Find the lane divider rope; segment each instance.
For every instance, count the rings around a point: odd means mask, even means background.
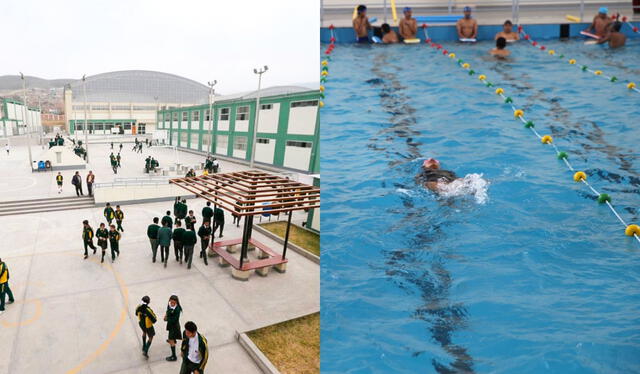
[[[324,100],[326,96],[325,91],[326,90],[325,85],[327,81],[327,77],[329,76],[329,63],[331,60],[331,54],[335,48],[336,39],[334,30],[335,28],[332,23],[329,28],[331,35],[330,39],[330,43],[325,52],[325,57],[321,61],[321,73],[319,91],[320,89],[320,96],[322,100],[319,101],[319,108],[323,108],[325,104],[324,105]]]
[[[631,22],[629,22],[626,16],[624,16],[621,18],[621,22],[627,25],[631,28],[633,32],[638,33],[640,33],[639,29],[636,25],[635,27]],[[618,17],[620,20],[619,14]]]

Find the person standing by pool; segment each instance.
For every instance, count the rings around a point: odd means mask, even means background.
[[[59,171],[56,177],[56,182],[58,189],[58,191],[59,195],[62,191],[63,185],[63,177]]]
[[[147,235],[149,239],[152,251],[152,262],[155,263],[157,254],[158,242],[158,232],[160,228],[158,224],[159,220],[158,216],[153,218],[153,223],[149,225],[147,231]]]
[[[390,28],[389,24],[385,23],[384,22],[381,27],[383,34],[382,42],[386,44],[397,43],[399,43],[399,39],[397,34]]]
[[[594,30],[594,34],[600,38],[604,37],[607,33],[607,28],[612,22],[611,18],[607,16],[608,12],[608,7],[600,7],[598,14],[594,18],[590,26],[583,31],[587,32],[591,32],[591,30]]]
[[[510,20],[506,20],[503,25],[503,30],[497,33],[494,38],[496,40],[502,37],[508,42],[513,42],[519,40],[519,37],[518,33],[513,31],[513,25],[511,21]]]
[[[145,358],[148,359],[148,351],[151,345],[155,332],[153,325],[157,321],[157,317],[153,311],[149,306],[150,300],[149,296],[145,296],[141,299],[143,303],[136,308],[135,313],[139,320],[139,325],[142,331],[142,340],[143,342],[142,351]]]
[[[96,230],[97,245],[101,248],[102,253],[101,262],[102,263],[104,262],[104,258],[106,251],[107,245],[108,247],[109,232],[106,228],[104,223],[100,223],[99,229]]]
[[[457,34],[459,39],[476,39],[477,35],[478,25],[476,20],[471,17],[471,7],[467,6],[464,9],[464,18],[459,19],[456,23]]]
[[[5,296],[8,296],[8,300],[7,304],[12,304],[15,300],[12,292],[9,286],[9,278],[10,280],[9,270],[5,262],[0,259],[0,315],[4,313],[5,301]]]
[[[495,57],[503,59],[510,55],[510,51],[506,49],[506,39],[503,37],[501,37],[496,40],[496,48],[493,48],[489,53]]]
[[[622,22],[616,21],[609,26],[607,34],[602,38],[597,41],[597,44],[603,44],[607,42],[610,48],[618,48],[624,46],[626,42],[626,36],[620,32],[622,26]]]
[[[181,349],[183,361],[180,371],[180,374],[203,374],[208,360],[208,343],[206,338],[201,334],[197,332],[197,327],[195,323],[190,321],[185,324],[185,330],[183,334],[183,339]]]
[[[177,340],[182,340],[182,335],[180,329],[180,323],[179,319],[182,312],[182,309],[177,295],[171,295],[168,302],[167,309],[163,320],[167,322],[166,329],[168,332],[168,337],[167,342],[169,343],[171,351],[171,356],[166,357],[166,361],[176,361],[177,359],[175,345],[176,347]]]
[[[161,260],[164,264],[165,269],[166,268],[169,256],[169,248],[171,244],[172,234],[172,229],[168,225],[166,221],[164,221],[163,226],[159,229],[158,234],[158,242],[160,246],[161,252]]]
[[[353,20],[353,28],[356,34],[357,39],[357,43],[369,43],[368,31],[372,28],[370,23],[366,14],[367,9],[365,5],[359,5],[357,8],[357,16]]]
[[[83,230],[82,235],[84,247],[84,259],[88,259],[88,247],[92,249],[93,249],[93,253],[95,254],[97,248],[94,246],[93,241],[94,232],[90,225],[89,224],[88,220],[84,220],[83,223]]]
[[[417,32],[417,23],[416,19],[412,17],[412,9],[409,7],[405,7],[403,11],[405,17],[399,21],[399,30],[400,36],[405,39],[415,39]]]
[[[422,169],[416,176],[416,182],[426,188],[435,192],[438,192],[438,183],[450,183],[457,179],[458,179],[455,173],[451,171],[440,169],[440,162],[432,157],[423,162]]]

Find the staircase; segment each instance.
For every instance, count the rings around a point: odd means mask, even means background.
[[[72,197],[50,198],[0,202],[0,216],[27,214],[66,210],[91,208],[95,207],[94,197],[83,196],[79,197]]]

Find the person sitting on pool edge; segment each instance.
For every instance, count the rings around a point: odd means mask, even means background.
[[[519,40],[519,36],[518,33],[513,31],[513,25],[511,21],[510,20],[506,20],[503,25],[503,31],[499,32],[496,34],[494,39],[496,40],[501,37],[505,38],[507,42],[511,42]]]
[[[412,18],[412,11],[410,7],[404,7],[404,16],[406,17],[399,21],[399,32],[403,39],[415,39],[417,32],[417,22],[415,18]]]
[[[452,182],[458,178],[454,172],[447,170],[440,169],[440,162],[432,157],[423,162],[422,169],[415,177],[416,183],[417,183],[434,192],[438,192],[438,183],[445,183],[447,184]]]
[[[357,43],[369,43],[370,41],[368,35],[369,30],[372,28],[366,15],[366,11],[367,9],[365,5],[359,5],[357,8],[357,16],[353,20],[353,28],[356,34],[357,39]]]
[[[389,25],[390,24],[384,23],[381,27],[383,35],[382,42],[386,44],[397,43],[399,43],[399,39],[398,36],[395,31],[393,31]]]
[[[590,33],[593,29],[596,35],[601,38],[605,36],[607,32],[607,28],[612,22],[611,18],[607,16],[608,8],[604,7],[600,7],[598,14],[594,18],[592,22],[587,29],[583,30]]]
[[[617,21],[609,25],[607,34],[602,38],[597,41],[597,44],[603,44],[607,42],[610,48],[616,48],[624,46],[626,42],[626,36],[620,32],[622,26],[622,22]]]
[[[478,25],[476,20],[471,18],[471,7],[467,6],[464,9],[464,18],[459,19],[456,23],[457,34],[459,39],[476,39],[477,35]]]
[[[503,37],[499,37],[496,41],[496,48],[493,48],[489,53],[495,57],[499,58],[503,58],[503,59],[510,55],[510,51],[506,49],[506,39]]]

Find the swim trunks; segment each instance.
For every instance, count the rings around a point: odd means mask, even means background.
[[[357,42],[358,43],[370,43],[370,41],[368,37],[369,36],[364,36],[366,37],[358,37]]]

